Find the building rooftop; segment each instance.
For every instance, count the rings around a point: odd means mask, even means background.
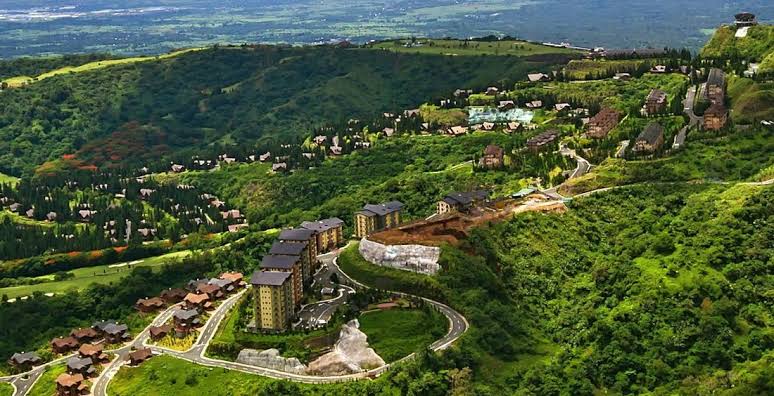
[[[93,363],[90,357],[85,357],[81,358],[81,357],[74,356],[67,360],[67,366],[69,370],[76,371],[80,371],[86,368],[91,367]]]
[[[173,317],[178,320],[185,321],[195,318],[199,316],[199,312],[195,309],[188,309],[190,310],[183,309],[179,309],[174,312]]]
[[[659,136],[663,136],[664,129],[659,123],[653,122],[648,124],[644,130],[640,134],[637,138],[637,141],[644,141],[651,145],[655,144]]]
[[[278,238],[279,240],[288,241],[308,241],[314,236],[315,232],[311,230],[300,228],[290,229],[283,230],[280,234]]]
[[[468,205],[475,201],[480,200],[485,200],[489,197],[489,192],[484,190],[475,190],[477,191],[461,192],[454,192],[447,195],[442,199],[451,205]]]
[[[301,224],[301,228],[318,232],[322,232],[338,227],[345,225],[342,219],[336,218],[331,218],[313,222],[308,222],[306,221]]]
[[[708,74],[707,85],[711,85],[723,87],[725,84],[725,73],[721,69],[715,68],[711,68]]]
[[[259,268],[280,269],[290,269],[299,262],[300,258],[298,256],[276,255],[267,255],[263,257]]]
[[[389,214],[402,209],[404,206],[404,204],[398,201],[391,201],[386,203],[374,205],[375,204],[366,204],[363,209],[364,210],[358,212],[367,216],[371,216],[375,215],[382,216]]]
[[[705,111],[704,115],[707,116],[707,115],[714,116],[722,116],[726,114],[727,110],[725,106],[721,103],[714,103]]]
[[[652,89],[654,90],[651,90],[647,98],[648,101],[655,101],[659,102],[664,100],[666,98],[666,94],[667,93],[662,90],[656,89]]]
[[[252,285],[258,285],[279,286],[285,283],[291,276],[291,272],[279,272],[259,271],[255,271],[252,276],[250,281]]]
[[[289,242],[275,241],[272,245],[269,251],[269,255],[300,256],[309,243],[306,242],[302,243],[294,242]]]

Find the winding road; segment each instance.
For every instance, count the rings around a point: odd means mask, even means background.
[[[157,355],[164,354],[205,366],[216,367],[279,379],[314,384],[336,383],[376,377],[389,370],[392,365],[405,360],[413,358],[414,353],[398,361],[370,370],[348,375],[328,376],[319,376],[289,373],[267,368],[210,358],[204,355],[208,346],[214,337],[222,321],[248,289],[231,296],[218,306],[201,330],[198,338],[192,347],[185,351],[179,351],[155,345],[148,344],[150,327],[162,325],[171,319],[174,312],[180,304],[172,305],[162,312],[141,332],[128,345],[109,351],[116,356],[93,381],[92,394],[96,396],[107,396],[107,389],[110,382],[123,365],[127,364],[128,356],[133,350],[148,347]],[[345,303],[350,293],[359,288],[369,287],[351,278],[338,267],[337,260],[341,250],[318,256],[327,269],[323,277],[328,277],[335,272],[341,281],[338,297],[310,304],[308,312],[318,317],[329,317],[338,306]],[[447,305],[425,298],[419,297],[446,316],[449,322],[449,329],[446,335],[429,346],[432,350],[438,351],[448,348],[466,332],[469,326],[465,317]],[[0,378],[0,381],[11,383],[15,389],[14,396],[26,395],[48,366],[64,361],[73,355],[69,355],[34,368],[26,373]],[[394,291],[392,293],[404,296],[417,297]]]

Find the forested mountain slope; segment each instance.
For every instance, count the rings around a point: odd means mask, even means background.
[[[53,77],[22,88],[0,92],[0,172],[17,175],[29,171],[44,161],[79,150],[87,143],[103,138],[130,122],[158,131],[161,142],[169,151],[216,142],[251,144],[265,136],[294,136],[305,132],[304,128],[327,121],[372,116],[383,111],[394,111],[415,106],[461,87],[481,88],[499,81],[508,84],[547,64],[567,60],[567,55],[527,57],[469,56],[456,57],[432,55],[399,54],[386,51],[332,47],[297,47],[259,46],[255,47],[218,47],[189,53],[170,59],[119,66]],[[101,144],[119,144],[123,142],[102,141]],[[89,160],[89,152],[82,155]]]

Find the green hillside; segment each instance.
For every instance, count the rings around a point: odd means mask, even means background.
[[[750,79],[731,76],[728,83],[728,94],[731,104],[731,115],[734,120],[739,123],[746,123],[755,122],[761,120],[770,120],[774,119],[774,82],[757,82]]]
[[[539,59],[510,56],[477,56],[455,57],[327,47],[258,46],[254,47],[218,47],[187,53],[171,58],[125,64],[113,60],[113,66],[52,76],[22,89],[6,90],[0,97],[0,171],[7,174],[29,173],[37,164],[78,150],[88,143],[98,141],[102,145],[123,146],[126,141],[102,140],[129,123],[160,131],[160,146],[173,152],[182,148],[193,148],[215,142],[250,144],[264,136],[297,135],[320,123],[363,117],[417,106],[429,99],[441,97],[460,87],[481,88],[497,82],[509,84],[524,77],[527,72],[543,68],[546,64],[566,62],[568,55],[541,55]],[[126,158],[138,158],[127,152]]]
[[[759,62],[774,52],[774,25],[758,25],[749,28],[747,36],[742,38],[735,38],[736,27],[725,26],[718,29],[713,36],[701,51],[701,56],[707,58],[723,58],[727,59],[735,57],[750,61]],[[772,61],[770,59],[767,64]]]

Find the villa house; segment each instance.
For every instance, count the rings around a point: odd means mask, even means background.
[[[152,298],[139,299],[136,303],[135,307],[139,312],[147,313],[154,312],[164,307],[165,303],[163,299],[159,297],[154,297]]]
[[[526,103],[526,107],[528,108],[535,109],[542,108],[543,104],[544,103],[540,100],[536,100]]]
[[[94,341],[100,337],[99,333],[95,330],[87,327],[88,328],[83,328],[75,329],[70,332],[70,336],[76,339],[80,343],[88,343]]]
[[[93,363],[91,358],[76,356],[74,356],[68,359],[66,364],[68,373],[73,374],[80,374],[87,377],[93,374],[97,370],[93,367]]]
[[[513,109],[516,107],[515,102],[511,100],[507,100],[503,101],[500,101],[498,105],[498,110],[501,111],[505,111]]]
[[[638,153],[652,153],[659,149],[664,144],[664,129],[660,124],[653,122],[648,125],[639,135],[636,139],[633,150]]]
[[[225,295],[221,289],[220,285],[207,282],[208,283],[197,286],[197,293],[204,294],[208,296],[210,301],[218,300]]]
[[[542,73],[531,73],[533,74],[528,74],[528,81],[531,82],[546,82],[551,80],[550,76],[546,74]]]
[[[489,192],[484,190],[475,190],[477,191],[463,192],[455,192],[448,194],[441,200],[437,204],[437,212],[439,215],[455,211],[464,212],[468,211],[472,207],[488,200],[489,196]]]
[[[200,311],[207,310],[213,307],[208,294],[200,294],[188,293],[184,299],[184,306],[188,309],[196,309]]]
[[[363,209],[355,214],[355,232],[357,237],[362,238],[374,232],[395,227],[399,225],[401,221],[401,214],[404,204],[398,201],[392,201],[386,203],[377,205],[369,204],[365,205]]]
[[[153,354],[150,348],[142,348],[144,349],[139,349],[129,354],[129,361],[131,366],[136,366],[142,363],[153,356]]]
[[[178,309],[173,314],[173,320],[176,336],[183,337],[189,334],[191,330],[201,326],[200,313],[197,309]],[[159,329],[156,331],[160,334],[163,329]]]
[[[39,364],[43,361],[38,354],[34,352],[23,352],[19,353],[14,353],[9,360],[8,363],[12,366],[18,370],[27,370],[33,366]]]
[[[499,93],[499,89],[496,87],[488,87],[485,93],[486,95],[491,96],[495,96]]]
[[[130,336],[128,333],[128,326],[124,324],[110,324],[104,327],[105,338],[106,342],[111,344],[115,344],[122,343],[130,338]]]
[[[64,337],[62,338],[54,338],[50,343],[52,349],[54,353],[59,354],[67,353],[79,347],[79,342],[73,337]]]
[[[185,290],[178,288],[172,288],[164,290],[160,293],[160,297],[168,304],[172,304],[177,303],[183,300],[187,294]]]
[[[83,358],[87,358],[91,360],[93,364],[99,364],[104,362],[108,360],[108,356],[105,352],[104,354],[102,345],[98,344],[82,344],[78,351],[79,356]]]
[[[88,384],[84,382],[84,377],[80,374],[71,375],[66,373],[61,373],[56,379],[56,391],[57,396],[73,396],[85,394],[88,390]]]
[[[159,340],[165,337],[170,334],[172,330],[172,326],[168,324],[166,324],[159,326],[151,326],[149,329],[149,334],[152,340]]]

